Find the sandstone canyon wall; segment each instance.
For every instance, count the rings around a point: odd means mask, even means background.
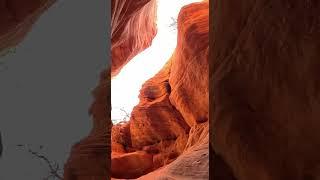
[[[154,38],[157,31],[155,19],[156,19],[156,0],[112,0],[111,3],[112,16],[111,21],[111,48],[112,62],[111,69],[112,77],[119,73],[120,69],[136,55],[151,45],[152,39]]]
[[[281,180],[285,179],[296,180],[320,179],[320,143],[319,118],[320,106],[318,102],[319,96],[319,65],[318,60],[320,56],[320,31],[319,2],[315,0],[302,1],[296,0],[272,1],[260,0],[238,1],[224,0],[211,3],[213,10],[210,25],[210,64],[208,60],[208,1],[185,6],[180,13],[178,21],[179,35],[177,49],[165,67],[154,77],[145,83],[140,94],[140,103],[133,111],[130,123],[112,126],[112,156],[114,164],[110,165],[110,145],[108,141],[112,124],[110,120],[110,74],[115,75],[131,58],[150,45],[152,39],[156,33],[154,0],[112,0],[112,67],[102,73],[100,82],[93,94],[95,99],[90,111],[93,117],[94,126],[89,136],[73,146],[71,154],[65,166],[64,180],[81,180],[94,179],[99,180],[109,178],[109,167],[114,176],[140,177],[140,179],[208,179],[208,146],[209,142],[208,101],[208,84],[210,80],[210,109],[211,143],[211,147],[235,177],[240,180]],[[31,0],[27,1],[11,0],[0,0],[0,50],[14,46],[20,42],[43,11],[55,1]],[[125,169],[118,168],[123,162],[127,163]],[[207,75],[209,63],[210,69],[209,81]],[[139,172],[133,168],[140,168]]]
[[[8,48],[15,46],[22,41],[25,36],[29,31],[34,23],[44,11],[48,9],[56,0],[31,0],[27,1],[13,0],[0,0],[0,52]]]
[[[210,80],[210,107],[211,145],[215,152],[230,168],[235,177],[240,180],[304,180],[311,179],[315,180],[320,178],[320,134],[319,73],[320,66],[319,62],[320,54],[320,1],[310,0],[306,1],[294,0],[277,1],[257,0],[242,1],[224,0],[222,1],[213,1],[210,43],[211,47]]]
[[[188,5],[182,8],[179,14],[178,23],[178,38],[177,47],[174,53],[162,70],[153,77],[144,83],[139,95],[140,101],[138,105],[133,109],[129,123],[115,125],[112,129],[112,158],[111,173],[112,177],[117,178],[160,179],[166,178],[183,179],[208,179],[209,169],[209,145],[208,102],[209,96],[208,91],[208,81],[209,25],[209,2],[196,3]],[[112,62],[118,61],[118,57],[113,57]]]
[[[94,101],[89,111],[93,120],[93,128],[89,135],[73,146],[69,157],[64,167],[64,180],[108,179],[110,175],[109,169],[111,169],[111,174],[118,177],[148,179],[158,179],[172,177],[176,179],[208,179],[208,145],[209,141],[208,132],[208,21],[208,2],[197,3],[184,7],[180,13],[178,21],[179,36],[177,48],[165,67],[154,77],[147,81],[142,87],[140,97],[140,103],[133,111],[131,121],[127,124],[112,127],[112,148],[113,164],[110,163],[110,151],[111,143],[109,139],[112,125],[110,119],[110,76],[116,75],[123,66],[137,54],[149,46],[156,33],[156,0],[127,1],[123,0],[113,0],[112,5],[112,50],[112,67],[101,73],[99,85],[93,92]],[[0,5],[1,13],[1,50],[13,46],[22,41],[32,25],[45,9],[49,7],[54,1],[33,1],[21,6],[21,2],[3,0]],[[139,176],[152,172],[145,176]]]

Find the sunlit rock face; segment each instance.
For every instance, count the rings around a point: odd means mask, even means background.
[[[135,106],[139,103],[139,92],[143,83],[157,74],[170,58],[172,55],[177,44],[177,19],[180,9],[185,5],[199,1],[197,0],[173,0],[171,1],[157,0],[157,19],[156,17],[157,32],[156,36],[152,40],[152,44],[130,60],[121,70],[117,75],[112,78],[111,86],[112,90],[112,110],[111,114],[113,123],[116,124],[122,121],[128,121],[133,108]]]
[[[172,106],[169,100],[169,95],[171,91],[170,85],[168,81],[170,66],[168,63],[158,74],[149,80],[145,83],[140,91],[140,102],[134,109],[131,116],[130,123],[130,127],[131,139],[132,147],[139,149],[145,146],[155,144],[161,141],[168,140],[175,140],[179,137],[184,139],[189,130],[189,126],[185,122],[181,115],[174,106]]]
[[[19,43],[20,43],[29,31],[34,23],[44,11],[48,9],[56,0],[30,0],[26,1],[14,0],[0,0],[0,52],[17,45]]]
[[[215,1],[213,6],[211,46],[212,56],[210,70],[210,101],[212,105],[210,110],[212,146],[214,150],[230,167],[236,178],[240,180],[279,180],[288,179],[293,180],[320,179],[320,128],[319,81],[320,35],[319,16],[320,2],[315,0],[303,1],[298,0],[282,1],[275,0],[267,1],[260,0],[254,1],[242,1],[224,0],[222,1]]]
[[[209,18],[209,2],[192,3],[182,8],[179,14],[178,23],[178,31],[177,46],[175,51],[164,67],[153,77],[145,82],[140,90],[139,101],[138,105],[132,110],[130,121],[122,124],[113,125],[112,136],[112,156],[111,173],[112,177],[121,178],[160,179],[172,178],[177,179],[208,179],[209,171],[209,135],[208,112],[208,50],[209,46],[208,42],[209,38],[208,34]],[[117,163],[125,159],[135,159],[140,162],[144,162],[142,156],[137,156],[132,152],[141,152],[141,151],[151,156],[152,160],[151,168],[143,172],[133,169],[134,165],[119,170]],[[142,164],[141,167],[149,167],[149,164]]]
[[[136,152],[122,154],[118,156],[115,156],[112,160],[112,167],[111,172],[112,170],[112,176],[116,178],[118,177],[121,178],[131,178],[129,179],[137,178],[143,174],[144,174],[151,171],[153,167],[153,156],[143,151],[134,151]],[[126,170],[126,173],[123,173],[123,170]]]
[[[171,59],[171,63],[169,79],[169,83],[171,87],[171,91],[169,97],[171,105],[176,108],[176,111],[180,113],[185,122],[190,128],[188,132],[188,137],[182,152],[169,164],[160,169],[139,178],[140,179],[161,179],[165,178],[184,179],[209,179],[209,148],[208,97],[208,69],[209,65],[208,61],[209,43],[209,2],[202,2],[200,3],[194,3],[186,6],[181,9],[178,20],[178,38],[177,47]]]
[[[156,21],[155,23],[156,15],[156,0],[112,0],[111,3],[112,7],[111,32],[111,38],[112,68],[111,67],[112,77],[119,73],[119,70],[130,60],[139,53],[146,48],[151,45],[152,40],[156,34]]]
[[[139,103],[138,95],[143,83],[155,75],[166,63],[172,54],[176,46],[177,31],[176,27],[177,25],[176,21],[180,8],[185,4],[192,2],[193,0],[176,0],[170,1],[156,0],[156,18],[155,20],[157,28],[157,32],[150,45],[141,52],[132,58],[121,70],[117,75],[112,78],[112,97],[112,110],[111,114],[113,123],[116,124],[122,121],[128,121],[133,108],[135,106]],[[150,8],[143,8],[149,12]],[[124,51],[126,49],[118,49]],[[140,33],[135,32],[136,34]]]
[[[208,90],[209,82],[208,84],[209,66],[208,60],[209,44],[209,38],[208,34],[209,30],[209,10],[208,3],[202,2],[204,3],[195,3],[182,8],[178,20],[178,38],[177,47],[175,53],[173,54],[170,72],[169,84],[171,85],[170,101],[177,109],[181,114],[190,127],[198,123],[208,121],[208,117],[209,95]]]

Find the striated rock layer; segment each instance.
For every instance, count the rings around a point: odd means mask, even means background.
[[[151,45],[152,40],[155,36],[157,31],[155,22],[156,16],[156,0],[112,0],[111,3],[112,12],[111,25],[111,43],[112,65],[111,63],[112,77],[119,73],[120,69],[127,63],[135,56],[142,51]]]
[[[320,179],[320,107],[319,100],[320,96],[319,81],[320,65],[319,61],[320,55],[320,2],[315,0],[302,1],[298,0],[287,0],[283,1],[273,0],[256,0],[242,1],[225,0],[221,1],[214,1],[212,21],[212,44],[212,61],[210,69],[210,101],[212,105],[210,110],[212,131],[212,146],[217,155],[221,157],[230,168],[236,178],[240,180],[281,180],[288,179],[293,180]]]
[[[209,2],[203,2],[201,3],[195,3],[186,6],[181,9],[178,19],[178,40],[176,50],[172,58],[172,66],[170,72],[169,82],[171,86],[170,101],[182,115],[190,127],[198,123],[209,121],[208,120],[209,93],[208,90],[209,82],[208,84],[209,65],[208,61],[209,43],[209,38],[208,34],[209,30]]]
[[[31,28],[34,23],[44,11],[48,9],[56,0],[30,0],[26,1],[16,0],[0,0],[0,52],[4,50],[15,46],[22,41]]]
[[[130,121],[126,123],[114,125],[112,131],[112,154],[111,175],[115,178],[161,179],[209,179],[209,135],[208,112],[208,100],[209,96],[208,91],[208,61],[209,39],[208,35],[209,27],[209,2],[202,2],[188,5],[182,8],[179,14],[178,21],[178,41],[176,50],[165,66],[152,78],[145,82],[140,91],[139,97],[140,101],[138,105],[133,109]],[[149,154],[148,158],[152,158],[152,164],[149,163],[145,156],[138,156],[134,153],[143,153]],[[125,161],[127,162],[126,168],[120,168],[118,164]],[[141,162],[141,168],[135,168],[135,161]]]
[[[178,19],[178,28],[179,34],[177,48],[172,57],[159,73],[144,84],[140,94],[140,103],[134,108],[130,122],[112,127],[112,163],[110,163],[111,145],[109,138],[111,133],[110,106],[110,76],[116,75],[123,66],[137,54],[149,46],[156,33],[155,19],[156,15],[156,0],[139,0],[135,1],[123,0],[112,0],[112,67],[102,72],[99,84],[93,93],[94,101],[89,111],[92,116],[93,128],[88,136],[73,146],[69,157],[64,167],[64,180],[85,180],[90,179],[94,180],[108,179],[111,175],[117,178],[129,178],[154,179],[168,178],[181,179],[208,179],[208,156],[209,150],[208,145],[209,141],[208,134],[208,57],[208,2],[198,3],[187,6],[182,9]],[[43,11],[51,5],[54,1],[31,0],[26,4],[17,0],[0,0],[0,50],[14,46],[22,40],[33,24]]]

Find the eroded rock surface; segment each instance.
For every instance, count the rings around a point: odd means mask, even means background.
[[[112,77],[119,73],[120,69],[135,56],[142,51],[151,45],[152,40],[155,36],[157,31],[155,22],[156,16],[156,0],[112,0],[111,3],[112,7],[111,32],[111,38],[112,67],[111,69],[112,73]]]
[[[112,134],[112,143],[115,151],[112,156],[112,161],[118,161],[119,155],[132,154],[132,152],[144,152],[152,156],[153,160],[152,167],[149,174],[140,174],[140,179],[208,179],[209,175],[209,135],[208,112],[208,74],[209,22],[209,3],[207,2],[189,4],[181,9],[178,20],[178,40],[177,47],[174,53],[162,70],[153,77],[144,83],[140,91],[140,102],[132,111],[131,118],[128,123],[114,126],[114,130]],[[118,169],[114,164],[112,170],[118,173],[117,178],[127,178],[131,176],[127,169]],[[122,147],[124,147],[125,154]]]
[[[111,176],[117,178],[117,177],[126,178],[132,178],[130,179],[136,178],[151,171],[153,168],[153,156],[143,151],[136,151],[136,152],[121,154],[113,156],[112,161],[111,172],[112,172]],[[123,170],[127,170],[125,174],[124,175]]]
[[[112,67],[101,74],[99,85],[93,92],[94,101],[89,111],[92,116],[93,128],[89,135],[73,146],[69,157],[64,168],[64,180],[108,179],[112,173],[115,177],[124,178],[135,177],[158,179],[164,177],[178,179],[208,179],[208,173],[208,89],[207,71],[208,63],[208,2],[196,3],[183,8],[179,16],[178,23],[179,34],[177,49],[165,67],[154,77],[146,82],[141,90],[139,105],[134,109],[130,123],[124,124],[113,129],[112,146],[112,154],[113,164],[111,165],[110,158],[111,143],[108,138],[111,134],[110,107],[110,74],[114,76],[134,56],[149,46],[156,33],[155,17],[156,11],[156,0],[140,0],[136,1],[122,0],[112,0]],[[0,0],[0,50],[13,46],[20,42],[43,11],[51,5],[54,1],[31,0],[26,3],[16,0]],[[126,167],[122,167],[123,162],[127,162]],[[153,172],[144,177],[148,172]]]
[[[201,3],[194,3],[186,6],[181,9],[178,19],[178,41],[177,47],[172,59],[172,66],[170,70],[170,75],[169,82],[171,86],[170,102],[174,105],[181,114],[190,127],[200,122],[204,122],[208,121],[209,92],[208,91],[209,83],[208,79],[209,71],[208,55],[209,51],[209,2],[203,2]]]
[[[181,180],[179,179],[188,180],[209,180],[209,154],[208,147],[209,143],[207,139],[207,142],[203,144],[195,146],[191,149],[187,150],[171,163],[142,177],[138,178],[140,180],[147,180],[151,179],[158,180],[164,179]],[[208,137],[208,131],[207,134]]]
[[[51,6],[56,0],[30,0],[26,1],[14,0],[0,0],[0,52],[8,48],[15,46],[23,40],[26,35],[30,30],[35,21],[39,18],[41,14]]]
[[[288,179],[293,180],[320,179],[320,137],[319,72],[320,66],[319,62],[320,54],[320,2],[315,0],[301,1],[297,0],[281,1],[250,0],[245,2],[241,1],[224,0],[222,1],[214,1],[212,21],[212,48],[212,61],[210,69],[210,101],[212,105],[210,111],[211,116],[212,146],[214,150],[230,167],[236,178],[240,180],[279,180]]]

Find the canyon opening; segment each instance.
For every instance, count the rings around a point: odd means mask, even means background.
[[[185,0],[112,0],[111,43],[112,62],[111,67],[111,118],[112,122],[111,141],[111,178],[116,179],[197,179],[209,179],[209,126],[208,117],[209,101],[208,84],[209,20],[209,1]]]
[[[139,92],[144,82],[152,77],[160,71],[160,70],[170,58],[173,53],[177,43],[177,18],[181,8],[184,6],[194,2],[198,2],[201,0],[174,0],[170,1],[164,0],[156,0],[156,25],[157,31],[150,47],[147,48],[132,58],[121,70],[116,76],[112,77],[111,84],[111,102],[112,106],[111,117],[112,122],[115,124],[129,120],[133,107],[137,105],[139,101]]]

